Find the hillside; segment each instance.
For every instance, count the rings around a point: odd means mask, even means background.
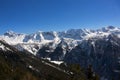
[[[80,67],[81,66],[77,65],[79,68],[78,70],[75,65],[73,66],[66,66],[63,64],[59,66],[55,64],[49,62],[49,61],[38,58],[35,56],[31,54],[23,52],[18,51],[18,50],[4,42],[5,41],[0,41],[0,80],[88,80],[87,77],[87,76],[84,71],[80,70]],[[72,75],[75,74],[77,75]],[[77,72],[79,73],[76,73]]]

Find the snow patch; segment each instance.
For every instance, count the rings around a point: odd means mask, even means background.
[[[51,62],[59,65],[64,62],[62,61],[50,61]]]

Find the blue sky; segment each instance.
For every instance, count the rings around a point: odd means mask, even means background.
[[[2,34],[7,31],[10,30],[12,30],[19,33],[31,33],[35,32],[39,30],[44,31],[61,31],[73,28],[76,29],[81,28],[96,29],[107,26],[111,25],[115,26],[120,27],[120,0],[0,0],[0,34]]]

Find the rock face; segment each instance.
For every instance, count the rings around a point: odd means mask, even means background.
[[[65,62],[70,63],[79,63],[81,66],[86,67],[90,64],[92,65],[94,70],[102,77],[107,78],[109,80],[111,80],[113,77],[115,80],[119,80],[120,68],[119,69],[120,65],[120,62],[119,64],[120,58],[119,60],[120,56],[120,39],[115,36],[111,35],[110,35],[107,41],[105,37],[105,39],[91,39],[86,41],[86,40],[84,41],[76,47],[73,49],[68,53],[66,55],[64,59]]]
[[[18,50],[23,51],[25,50],[39,57],[44,58],[49,58],[53,61],[63,61],[67,63],[79,63],[82,67],[87,68],[87,66],[91,64],[92,65],[94,70],[98,73],[103,80],[105,79],[112,80],[113,77],[115,80],[119,80],[120,70],[120,28],[110,26],[100,29],[96,30],[78,29],[72,29],[67,31],[59,32],[41,32],[41,31],[31,34],[18,34],[11,31],[4,34],[5,35],[0,36],[0,39],[2,39],[4,40],[18,49]]]
[[[44,58],[48,57],[52,59],[51,60],[61,61],[61,60],[67,63],[77,63],[81,65],[82,67],[86,68],[89,66],[87,65],[92,65],[94,70],[99,74],[102,78],[110,80],[113,78],[116,80],[119,80],[120,76],[119,78],[120,72],[120,67],[119,69],[120,65],[120,38],[116,37],[118,36],[112,35],[108,35],[110,36],[99,39],[93,38],[88,40],[84,40],[79,44],[71,50],[70,51],[68,47],[64,48],[62,47],[61,43],[57,46],[55,50],[50,52],[51,49],[49,47],[45,47],[39,50],[40,51],[36,54],[40,54],[38,55]]]

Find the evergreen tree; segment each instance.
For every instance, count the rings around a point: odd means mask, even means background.
[[[99,76],[93,71],[92,65],[89,65],[87,69],[87,79],[90,80],[99,80]]]

